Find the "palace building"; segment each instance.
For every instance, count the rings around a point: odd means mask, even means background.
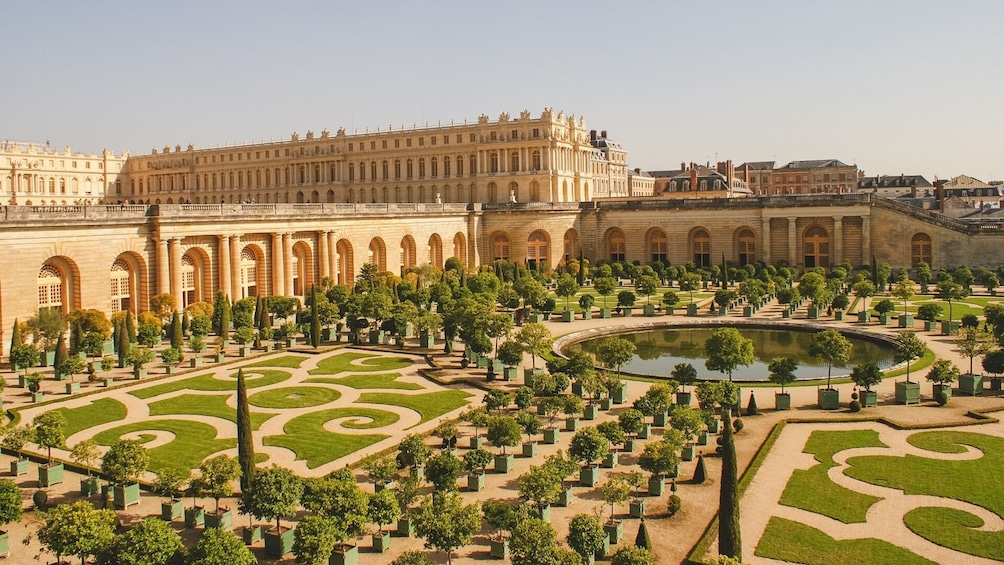
[[[961,221],[868,193],[745,196],[738,198],[668,198],[654,187],[663,180],[627,168],[627,151],[606,136],[586,129],[585,120],[547,109],[535,118],[524,110],[516,120],[503,113],[494,122],[483,115],[474,123],[375,132],[292,135],[289,140],[207,149],[167,147],[147,155],[85,155],[51,151],[47,144],[6,143],[0,146],[0,243],[10,260],[0,277],[0,326],[7,332],[16,318],[27,319],[41,308],[145,311],[153,295],[170,292],[181,306],[211,300],[218,290],[235,299],[257,295],[302,295],[325,276],[349,286],[365,262],[395,272],[427,262],[441,268],[448,257],[458,257],[471,267],[502,259],[552,266],[581,255],[591,260],[718,264],[724,259],[740,264],[762,261],[802,268],[877,261],[908,268],[924,260],[935,268],[1004,264],[1004,232],[997,223]]]

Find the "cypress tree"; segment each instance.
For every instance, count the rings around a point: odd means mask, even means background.
[[[60,379],[59,367],[61,366],[62,362],[69,358],[69,354],[65,337],[65,332],[60,332],[55,353],[53,366],[54,370],[54,374],[57,380]]]
[[[271,327],[270,314],[267,301],[268,300],[262,299],[260,303],[260,307],[256,308],[256,316],[258,317],[257,324],[260,331],[266,327]]]
[[[254,324],[257,328],[261,329],[261,314],[263,306],[263,299],[260,295],[256,297],[256,302],[254,314]]]
[[[69,348],[69,353],[72,355],[76,355],[79,350],[79,346],[81,339],[81,329],[79,323],[76,322],[70,325]]]
[[[130,345],[131,337],[126,329],[124,329],[122,321],[116,325],[117,331],[116,343],[117,363],[118,368],[124,368],[126,365],[126,356]]]
[[[706,481],[707,477],[707,472],[705,460],[703,455],[699,455],[693,479],[693,484],[702,484]]]
[[[720,488],[719,531],[719,554],[741,559],[742,553],[738,496],[737,460],[733,434],[731,425],[725,424],[722,436],[722,474]],[[723,418],[724,422],[731,422],[731,406],[724,406]]]
[[[311,322],[310,339],[312,347],[316,349],[320,345],[321,339],[321,326],[320,322],[317,301],[318,303],[318,294],[316,286],[313,286],[311,292]]]
[[[221,311],[220,320],[220,325],[217,333],[224,341],[229,339],[230,332],[231,312],[231,307],[229,301],[224,297],[223,297],[220,310]]]
[[[585,282],[586,270],[584,261],[584,257],[581,248],[578,257],[579,269],[576,275],[576,281],[579,286],[584,286]]]
[[[641,548],[651,551],[652,545],[644,518],[642,517],[635,540],[635,546]]]
[[[17,320],[16,318],[12,330],[12,335],[9,350],[13,350],[15,346],[19,345],[23,345],[23,337],[21,331],[21,329],[18,318]]]
[[[125,330],[127,341],[127,343],[133,343],[137,341],[137,329],[134,318],[131,311],[127,311],[125,319]]]
[[[181,319],[183,333],[187,334],[189,330],[190,326],[190,322],[187,310],[184,310],[182,316],[182,321]]]
[[[241,470],[240,484],[242,492],[246,493],[250,491],[253,478],[255,456],[251,428],[251,423],[247,391],[244,375],[242,369],[237,372],[237,412],[236,416],[237,424],[238,457]]]
[[[170,335],[170,341],[171,347],[181,351],[184,344],[184,339],[181,319],[177,310],[172,315]]]
[[[218,291],[214,297],[213,306],[213,314],[211,320],[213,333],[219,336],[222,336],[222,326],[221,322],[224,311],[224,304],[226,301],[225,297],[222,291]]]

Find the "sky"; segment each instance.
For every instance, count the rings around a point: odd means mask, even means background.
[[[693,1],[401,1],[179,2],[16,2],[5,5],[0,39],[0,139],[47,142],[76,151],[149,153],[154,147],[195,144],[196,148],[290,137],[293,132],[356,130],[443,123],[529,110],[536,117],[546,107],[584,117],[589,129],[605,130],[628,151],[629,166],[649,170],[678,168],[680,162],[836,159],[856,164],[867,174],[923,174],[930,180],[965,174],[984,180],[1004,178],[999,141],[1004,124],[1004,3],[999,0]]]

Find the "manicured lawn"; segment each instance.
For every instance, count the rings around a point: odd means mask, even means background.
[[[227,400],[233,395],[205,395],[186,394],[149,403],[150,416],[169,415],[201,415],[220,418],[236,423],[236,409],[228,405]],[[256,430],[266,421],[275,415],[253,411],[250,413],[252,429]]]
[[[834,483],[827,474],[828,470],[836,465],[833,460],[834,454],[847,449],[862,447],[886,447],[878,438],[878,433],[873,430],[826,431],[816,430],[811,433],[803,452],[813,454],[819,463],[808,470],[795,469],[780,499],[780,504],[802,509],[829,517],[845,523],[858,523],[865,522],[868,509],[881,499],[853,491]]]
[[[412,360],[401,357],[386,357],[354,352],[345,352],[325,358],[318,362],[318,367],[308,372],[314,375],[332,375],[344,372],[391,371],[407,367],[412,364]],[[362,364],[352,363],[357,360],[363,360]]]
[[[217,379],[211,374],[201,375],[140,389],[128,391],[133,396],[140,399],[146,399],[176,391],[187,390],[218,392],[223,391],[236,391],[236,382],[237,372],[228,375],[232,380]],[[275,370],[255,370],[251,371],[245,370],[244,373],[248,389],[266,386],[287,380],[291,377],[290,372]]]
[[[285,355],[283,356],[269,359],[244,366],[245,368],[252,367],[271,367],[294,368],[299,368],[301,364],[308,358],[304,357],[291,355]]]
[[[65,437],[69,438],[80,431],[111,422],[125,420],[127,413],[127,407],[119,401],[109,398],[102,398],[94,401],[87,405],[75,408],[58,408],[57,411],[62,413],[66,420]]]
[[[416,411],[422,416],[419,423],[423,423],[469,404],[466,399],[472,395],[460,390],[448,390],[423,394],[409,395],[390,393],[365,393],[361,394],[358,402],[362,404],[380,404],[400,406]]]
[[[187,470],[198,468],[204,459],[213,454],[236,446],[236,439],[217,439],[217,430],[212,426],[198,422],[179,420],[148,420],[140,422],[135,422],[104,431],[93,437],[101,445],[109,446],[116,442],[121,436],[129,433],[156,430],[166,431],[174,434],[175,438],[167,443],[149,450],[150,461],[149,470],[155,472],[169,467]],[[145,442],[153,439],[153,435],[144,435]]]
[[[346,422],[342,425],[347,428],[360,429],[378,428],[394,424],[400,418],[394,413],[363,407],[346,407],[319,411],[294,418],[284,426],[284,435],[267,436],[263,438],[263,445],[283,447],[292,450],[298,460],[304,460],[309,468],[315,468],[350,454],[382,440],[389,436],[378,434],[339,434],[324,430],[324,424],[338,418],[356,417],[360,419],[358,423]]]
[[[402,376],[398,373],[394,373],[368,374],[351,375],[339,378],[327,378],[321,377],[305,379],[303,382],[308,383],[317,383],[341,385],[356,389],[387,389],[410,390],[421,390],[423,387],[419,384],[397,381],[397,379]]]
[[[333,389],[321,387],[296,386],[271,389],[250,395],[247,401],[253,406],[270,409],[284,409],[307,408],[332,402],[341,397],[340,393]]]
[[[931,431],[913,434],[907,439],[911,444],[922,449],[943,453],[958,453],[962,451],[961,445],[971,446],[983,451],[983,457],[973,460],[947,461],[909,455],[902,457],[856,457],[849,460],[848,476],[873,484],[902,490],[907,493],[942,497],[965,501],[982,507],[1004,517],[1004,491],[1000,487],[1000,471],[1004,466],[1004,439],[977,433],[957,431]],[[919,509],[908,514],[907,525],[918,534],[934,542],[962,552],[997,560],[1004,560],[1004,532],[984,532],[970,529],[981,520],[964,512],[949,512],[945,509]]]
[[[839,541],[816,529],[796,522],[772,516],[755,550],[756,556],[809,565],[858,565],[864,563],[877,563],[903,565],[933,565],[936,563],[923,558],[901,547],[874,538],[846,540]]]

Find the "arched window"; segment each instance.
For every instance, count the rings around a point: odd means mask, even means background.
[[[451,165],[450,167],[451,162],[449,156],[445,156],[443,162],[443,171],[444,177],[449,177],[451,174]]]
[[[386,160],[382,162],[382,179],[386,181],[389,177],[389,167],[388,160],[387,162]]]
[[[442,240],[438,234],[432,234],[429,241],[429,250],[430,264],[440,269],[443,269],[443,259]]]
[[[348,181],[351,181],[350,182],[355,180],[355,166],[353,163],[349,163],[348,168]]]
[[[396,179],[400,179],[401,177],[401,164],[400,160],[395,160],[394,165],[394,178]]]
[[[565,232],[563,240],[563,259],[567,262],[573,259],[577,259],[579,252],[579,245],[577,233],[575,229],[570,229]]]
[[[541,155],[540,151],[535,150],[532,154],[532,165],[534,171],[538,171],[542,170]]]
[[[456,160],[457,176],[463,176],[464,172],[464,161],[462,156],[458,156]]]
[[[438,159],[434,157],[430,159],[431,172],[431,176],[433,177],[437,177],[438,175]]]
[[[377,172],[377,163],[373,160],[370,165],[370,176],[371,180],[375,181],[378,177]]]
[[[342,284],[350,286],[354,283],[353,251],[350,243],[346,239],[341,239],[336,243],[337,267],[336,280],[338,284]]]
[[[466,264],[467,259],[466,240],[465,236],[459,232],[455,236],[453,242],[453,256],[459,259]]]
[[[371,240],[369,247],[369,263],[375,265],[379,271],[386,271],[386,247],[382,239],[378,237]]]
[[[650,261],[653,263],[658,261],[668,265],[668,239],[665,232],[660,229],[655,229],[650,232],[649,241]]]
[[[911,264],[912,268],[916,268],[920,262],[926,263],[930,266],[932,262],[932,241],[929,235],[925,233],[916,233],[911,240]]]
[[[693,232],[691,239],[691,246],[693,254],[693,261],[697,267],[708,267],[711,265],[710,244],[710,237],[707,231],[703,229],[699,229]]]
[[[190,256],[186,254],[182,257],[181,264],[181,290],[182,306],[185,307],[197,301],[196,274],[195,264]]]
[[[754,232],[749,229],[742,229],[737,236],[738,262],[741,267],[756,262],[755,254],[756,240]]]
[[[510,172],[516,172],[520,170],[519,155],[517,151],[513,151],[510,156]]]
[[[530,269],[546,268],[549,258],[548,234],[541,230],[536,230],[529,235],[527,242],[527,264]]]
[[[492,254],[493,260],[509,260],[510,256],[510,241],[508,237],[505,233],[497,233],[492,239],[491,243],[492,245]]]
[[[607,247],[610,260],[616,262],[622,262],[626,261],[626,239],[624,233],[620,229],[614,228],[607,233]]]
[[[401,242],[401,263],[400,267],[402,275],[406,269],[408,269],[416,265],[416,245],[414,239],[409,235],[403,238]]]
[[[360,163],[359,166],[359,180],[361,181],[365,181],[366,179],[366,168],[365,163]]]
[[[118,260],[112,266],[110,276],[111,312],[116,312],[122,310],[130,310],[131,302],[131,292],[130,275],[128,266],[124,261]]]
[[[59,269],[54,266],[46,264],[40,270],[37,277],[38,305],[39,309],[47,309],[52,308],[63,311],[64,299],[64,286],[62,274]]]
[[[406,177],[410,180],[413,176],[413,163],[412,159],[407,159],[406,164]]]
[[[818,266],[825,267],[829,267],[829,238],[825,229],[820,226],[811,226],[805,232],[803,237],[804,267],[808,269]]]
[[[497,152],[492,152],[490,156],[490,167],[489,172],[494,173],[499,172],[499,157]]]
[[[242,294],[242,298],[257,296],[257,273],[256,256],[250,248],[246,247],[241,251],[239,268],[240,274],[240,282]]]
[[[469,161],[470,163],[468,175],[472,176],[476,175],[478,170],[477,165],[477,159],[475,155],[471,155]]]
[[[426,171],[426,163],[424,158],[420,158],[418,162],[418,174],[419,178],[424,178]]]

